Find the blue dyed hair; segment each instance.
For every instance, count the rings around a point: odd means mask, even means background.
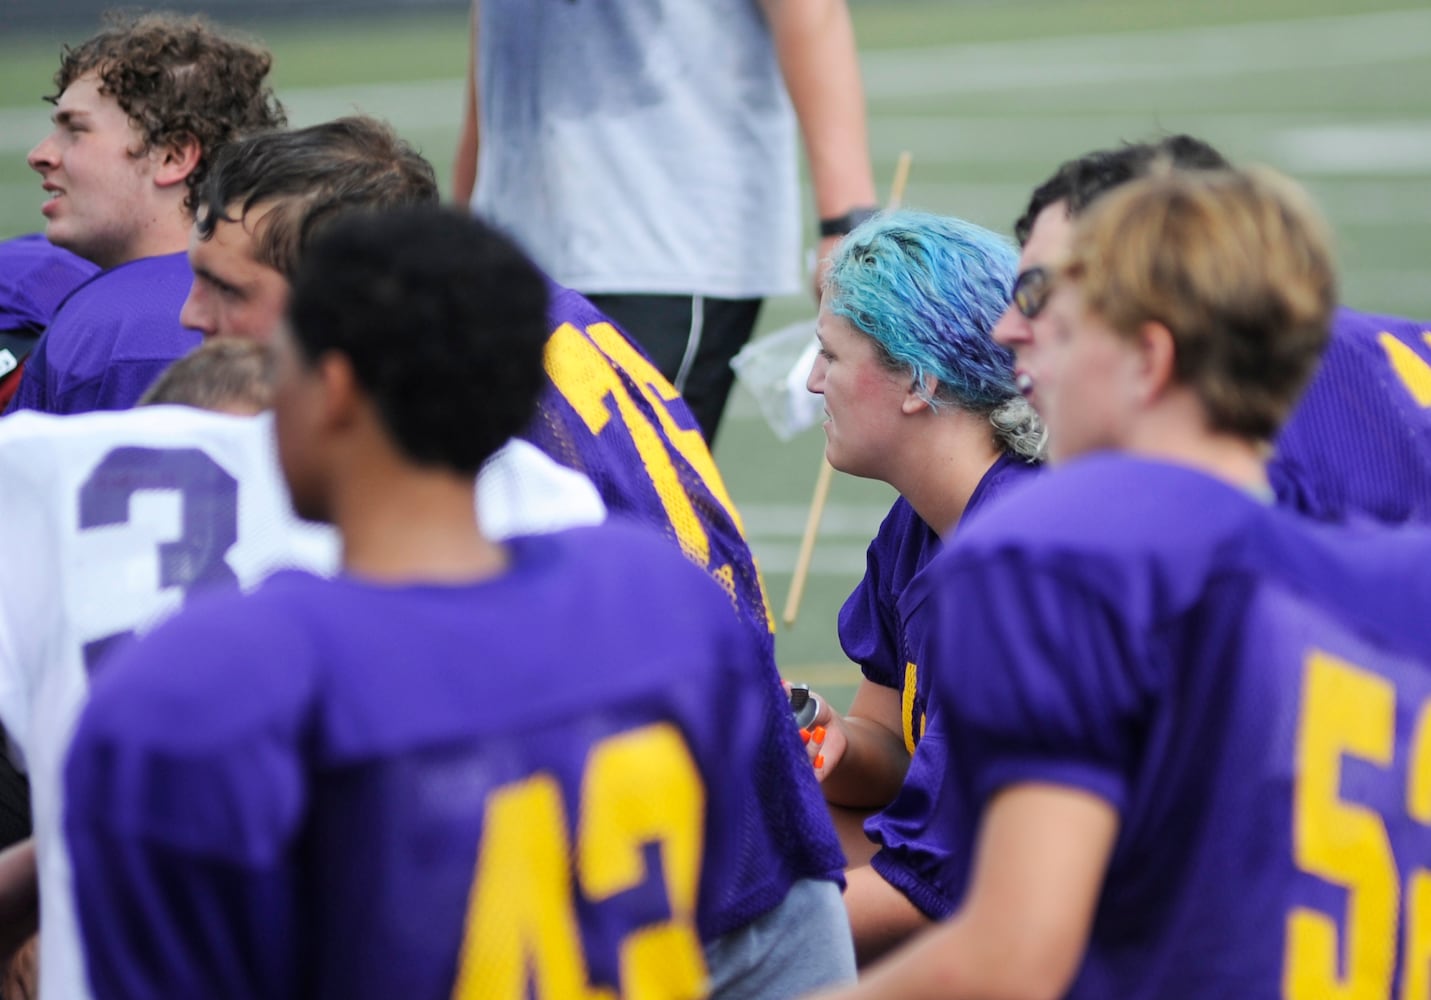
[[[876,215],[845,236],[832,255],[822,291],[831,311],[843,317],[875,342],[883,359],[893,371],[911,370],[916,384],[922,386],[931,375],[938,383],[930,405],[949,402],[974,412],[989,412],[1018,394],[1013,381],[1013,354],[992,340],[993,327],[1008,304],[1017,270],[1017,254],[1011,242],[984,228],[956,218],[906,210]]]

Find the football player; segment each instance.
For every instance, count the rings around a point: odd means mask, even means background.
[[[838,625],[841,646],[865,674],[847,717],[837,716],[824,698],[809,727],[816,734],[807,746],[851,860],[866,861],[873,847],[855,821],[893,800],[925,728],[927,683],[910,651],[927,623],[907,616],[901,602],[909,582],[964,520],[1036,470],[1044,436],[1035,414],[1014,386],[1012,356],[992,340],[992,328],[1007,301],[1016,269],[1016,253],[1005,238],[962,220],[919,212],[883,213],[857,227],[839,244],[828,263],[818,322],[819,351],[807,387],[824,398],[827,459],[837,470],[890,483],[900,494],[868,550],[866,575],[841,608]]]
[[[277,339],[276,434],[282,470],[297,512],[333,523],[342,537],[342,573],[334,579],[280,573],[247,596],[199,601],[111,659],[96,680],[66,767],[66,826],[91,977],[98,997],[459,995],[785,996],[853,975],[835,867],[794,828],[799,784],[815,785],[757,638],[732,615],[723,590],[655,535],[624,523],[495,543],[472,516],[476,468],[529,419],[545,380],[547,282],[509,240],[468,216],[426,207],[346,215],[306,248]],[[382,350],[394,331],[417,322],[422,334],[402,353]]]
[[[1337,294],[1326,227],[1300,188],[1268,171],[1153,171],[1098,200],[1076,223],[1068,259],[1052,268],[1038,326],[1002,326],[1024,388],[1047,423],[1055,469],[959,533],[910,588],[945,624],[927,643],[937,676],[931,692],[949,744],[941,804],[949,841],[962,846],[945,883],[956,904],[950,919],[867,976],[849,996],[1290,997],[1425,995],[1428,986],[1426,845],[1431,814],[1431,627],[1423,611],[1431,597],[1431,536],[1402,528],[1321,525],[1273,503],[1266,448],[1317,367]]]
[[[1330,341],[1317,373],[1274,441],[1268,473],[1279,501],[1320,519],[1331,520],[1366,517],[1390,523],[1431,522],[1431,324],[1340,308],[1334,314]],[[1168,157],[1178,169],[1217,169],[1229,166],[1220,153],[1204,141],[1183,134],[1156,141],[1094,151],[1066,162],[1034,192],[1014,229],[1023,247],[1018,292],[1001,322],[1024,327],[1035,322],[1046,293],[1046,271],[1067,251],[1072,224],[1081,213],[1105,193],[1144,174],[1154,162]]]
[[[196,189],[220,145],[242,134],[283,124],[283,113],[265,82],[272,56],[260,46],[220,32],[199,17],[159,14],[120,18],[78,46],[66,48],[55,81],[53,129],[29,154],[28,164],[43,177],[47,238],[104,269],[66,300],[31,354],[10,408],[70,413],[131,407],[162,370],[197,344],[198,338],[179,323],[179,309],[192,277],[184,257]]]

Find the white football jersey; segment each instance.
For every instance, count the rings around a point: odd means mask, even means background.
[[[271,416],[237,417],[167,406],[59,417],[25,411],[0,420],[0,687],[0,720],[29,775],[41,890],[40,986],[44,997],[89,997],[62,828],[64,756],[93,671],[110,643],[142,633],[182,606],[188,595],[212,586],[250,589],[277,568],[295,567],[328,574],[338,566],[340,545],[332,528],[301,521],[292,513],[274,447]],[[520,441],[496,454],[477,479],[482,525],[495,538],[602,521],[606,511],[590,481]]]
[[[62,782],[65,751],[94,670],[107,646],[130,634],[142,633],[181,606],[189,594],[211,587],[250,588],[275,569],[290,566],[331,573],[338,557],[337,535],[329,528],[301,522],[292,514],[276,460],[270,417],[241,418],[176,407],[154,407],[62,418],[22,412],[0,421],[0,700],[0,719],[28,765],[41,889],[41,990],[46,997],[88,997],[70,883],[70,868],[62,840]]]

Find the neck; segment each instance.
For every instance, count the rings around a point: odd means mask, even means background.
[[[332,519],[343,540],[343,569],[356,576],[387,583],[473,583],[500,574],[507,565],[507,550],[481,533],[475,507],[475,478],[442,469],[414,466],[395,458],[388,461],[365,461],[340,488],[332,503]]]
[[[163,201],[154,207],[151,214],[144,220],[120,253],[114,255],[117,259],[107,261],[95,260],[101,267],[107,268],[136,260],[185,252],[188,246],[192,220],[180,202]]]
[[[951,407],[943,412],[928,412],[924,434],[889,481],[911,505],[915,511],[942,539],[950,535],[963,515],[969,501],[982,479],[1000,455],[988,418]]]
[[[1269,450],[1266,444],[1235,435],[1208,430],[1199,406],[1194,414],[1167,410],[1146,416],[1125,448],[1129,452],[1190,467],[1260,497],[1272,495],[1265,465]]]

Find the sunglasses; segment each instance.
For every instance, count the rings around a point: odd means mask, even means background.
[[[1029,319],[1036,318],[1045,306],[1053,287],[1052,276],[1049,270],[1040,266],[1035,266],[1019,273],[1014,283],[1012,291],[1012,303],[1023,316]]]

